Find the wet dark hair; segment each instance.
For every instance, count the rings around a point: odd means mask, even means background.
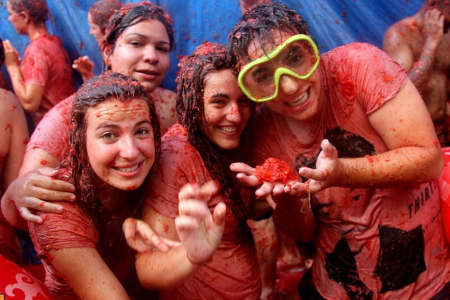
[[[247,53],[247,49],[250,43],[254,40],[258,40],[262,46],[264,53],[268,54],[267,45],[272,44],[274,40],[274,32],[280,31],[290,31],[294,34],[309,34],[309,30],[307,22],[302,19],[296,12],[287,6],[278,2],[272,3],[263,3],[255,5],[243,15],[238,23],[232,30],[229,35],[227,51],[230,58],[239,69],[239,61],[243,59],[249,62],[251,61]]]
[[[73,183],[76,189],[77,201],[94,223],[99,233],[100,244],[104,246],[115,244],[124,235],[120,232],[110,232],[115,228],[121,228],[116,222],[123,222],[126,217],[134,216],[139,217],[142,209],[142,205],[148,193],[151,171],[146,177],[142,185],[135,190],[127,192],[126,207],[119,218],[111,215],[98,198],[95,188],[99,186],[99,181],[89,162],[86,144],[86,113],[89,108],[110,100],[118,100],[125,104],[137,99],[145,100],[149,107],[155,147],[155,162],[159,158],[161,141],[159,121],[153,100],[149,97],[144,87],[135,79],[129,76],[118,73],[106,72],[85,82],[77,92],[73,102],[69,135],[70,151],[68,157],[62,162],[61,167],[71,170]]]
[[[195,147],[200,154],[212,178],[218,181],[221,187],[221,192],[225,199],[230,202],[226,204],[241,222],[245,222],[247,213],[232,173],[229,168],[230,160],[229,156],[237,157],[236,154],[241,158],[248,157],[247,148],[244,142],[249,140],[249,125],[247,125],[241,137],[240,145],[238,149],[229,151],[222,149],[210,141],[210,140],[203,132],[201,128],[205,119],[204,110],[204,99],[205,79],[208,74],[222,70],[229,69],[233,70],[231,63],[226,57],[226,46],[207,42],[206,42],[196,48],[194,52],[186,58],[177,77],[177,86],[176,107],[178,122],[186,128],[189,140],[192,146]],[[250,125],[252,117],[248,123]]]
[[[109,20],[111,16],[120,10],[123,5],[120,1],[116,0],[99,0],[93,4],[89,9],[89,13],[91,14],[92,20],[96,25],[98,25],[102,34],[105,34],[106,28]]]
[[[5,53],[3,43],[3,41],[0,37],[0,67],[4,65],[5,59]]]
[[[34,23],[42,23],[46,22],[49,18],[49,11],[46,0],[7,0],[10,4],[12,9],[17,13],[24,11],[28,12],[30,20]]]
[[[111,47],[113,51],[116,41],[125,29],[146,20],[156,20],[161,22],[165,26],[169,39],[170,47],[170,51],[174,50],[175,46],[174,35],[173,37],[172,21],[167,13],[160,7],[148,1],[144,1],[137,3],[130,3],[123,5],[119,11],[112,16],[107,26],[105,33],[105,41],[103,45],[102,50],[106,47]]]

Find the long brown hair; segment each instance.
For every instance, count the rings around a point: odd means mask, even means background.
[[[119,232],[110,232],[116,228],[117,222],[122,222],[125,218],[130,216],[139,217],[142,209],[142,205],[147,195],[151,171],[147,176],[142,185],[135,190],[127,192],[126,206],[119,219],[114,216],[104,207],[97,194],[96,182],[97,178],[89,162],[86,144],[86,134],[87,126],[85,118],[87,109],[109,100],[118,100],[126,104],[136,99],[144,99],[149,107],[155,147],[155,162],[159,157],[161,140],[159,123],[153,100],[149,96],[142,85],[136,79],[119,73],[107,72],[85,82],[77,92],[73,103],[69,135],[70,147],[70,152],[67,158],[62,162],[62,166],[70,170],[73,183],[76,189],[77,201],[94,223],[99,233],[100,245],[110,246],[123,235]]]
[[[206,42],[197,47],[193,53],[187,57],[177,77],[177,85],[176,110],[179,123],[186,128],[191,145],[199,152],[212,178],[219,182],[224,199],[228,199],[227,205],[241,222],[245,222],[247,213],[233,175],[229,167],[230,160],[235,159],[245,160],[248,155],[245,141],[248,141],[249,126],[247,125],[241,137],[241,141],[240,145],[237,149],[229,151],[222,149],[210,141],[201,129],[205,119],[204,112],[204,100],[205,78],[209,73],[226,69],[232,70],[230,61],[226,59],[226,46],[219,44]],[[248,123],[251,124],[251,118]]]

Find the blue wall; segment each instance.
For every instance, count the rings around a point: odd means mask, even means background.
[[[319,49],[324,52],[338,46],[356,41],[371,43],[381,48],[382,39],[385,31],[391,24],[405,17],[416,13],[424,0],[284,0],[280,1],[295,9],[309,23],[311,34],[319,45]],[[206,40],[213,42],[226,43],[228,33],[240,17],[240,9],[237,0],[212,1],[208,0],[153,0],[152,2],[163,7],[172,18],[176,43],[176,49],[171,55],[171,67],[164,83],[164,87],[175,90],[175,80],[177,68],[178,56],[190,54],[196,46]],[[85,55],[89,56],[96,64],[95,73],[99,74],[101,70],[101,58],[100,51],[94,39],[89,33],[89,27],[87,21],[87,11],[94,0],[46,0],[53,15],[53,24],[48,23],[50,31],[61,37],[72,59]],[[18,35],[12,25],[7,21],[6,0],[2,0],[0,4],[0,37],[4,40],[8,38],[22,55],[29,41],[27,37]],[[81,83],[81,77],[75,72],[76,87]],[[7,78],[7,73],[3,66],[2,71]],[[124,3],[140,1],[123,0]]]

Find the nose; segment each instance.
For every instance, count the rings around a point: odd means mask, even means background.
[[[232,103],[227,114],[227,119],[232,122],[237,123],[241,122],[242,118],[238,103]]]
[[[146,46],[144,52],[143,57],[144,61],[149,63],[154,64],[158,62],[159,60],[158,54],[156,49],[152,46]]]
[[[121,146],[120,153],[120,157],[124,158],[128,160],[133,160],[137,158],[139,156],[140,152],[134,137],[132,136],[127,136],[123,138],[123,139],[120,146]]]
[[[296,92],[299,88],[299,84],[297,79],[291,76],[287,75],[282,75],[279,83],[280,87],[279,87],[286,95],[290,95]]]

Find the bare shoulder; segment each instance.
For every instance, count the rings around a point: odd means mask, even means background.
[[[156,103],[163,103],[176,101],[175,100],[176,93],[171,90],[161,88],[157,88],[151,95],[151,96]]]
[[[419,30],[417,26],[416,19],[413,17],[408,17],[406,18],[401,20],[395,23],[388,28],[385,34],[385,39],[389,39],[392,38],[406,40],[414,35],[419,32]]]
[[[0,89],[0,114],[2,115],[2,119],[9,119],[12,117],[23,113],[21,105],[17,98],[12,92],[2,89]]]

